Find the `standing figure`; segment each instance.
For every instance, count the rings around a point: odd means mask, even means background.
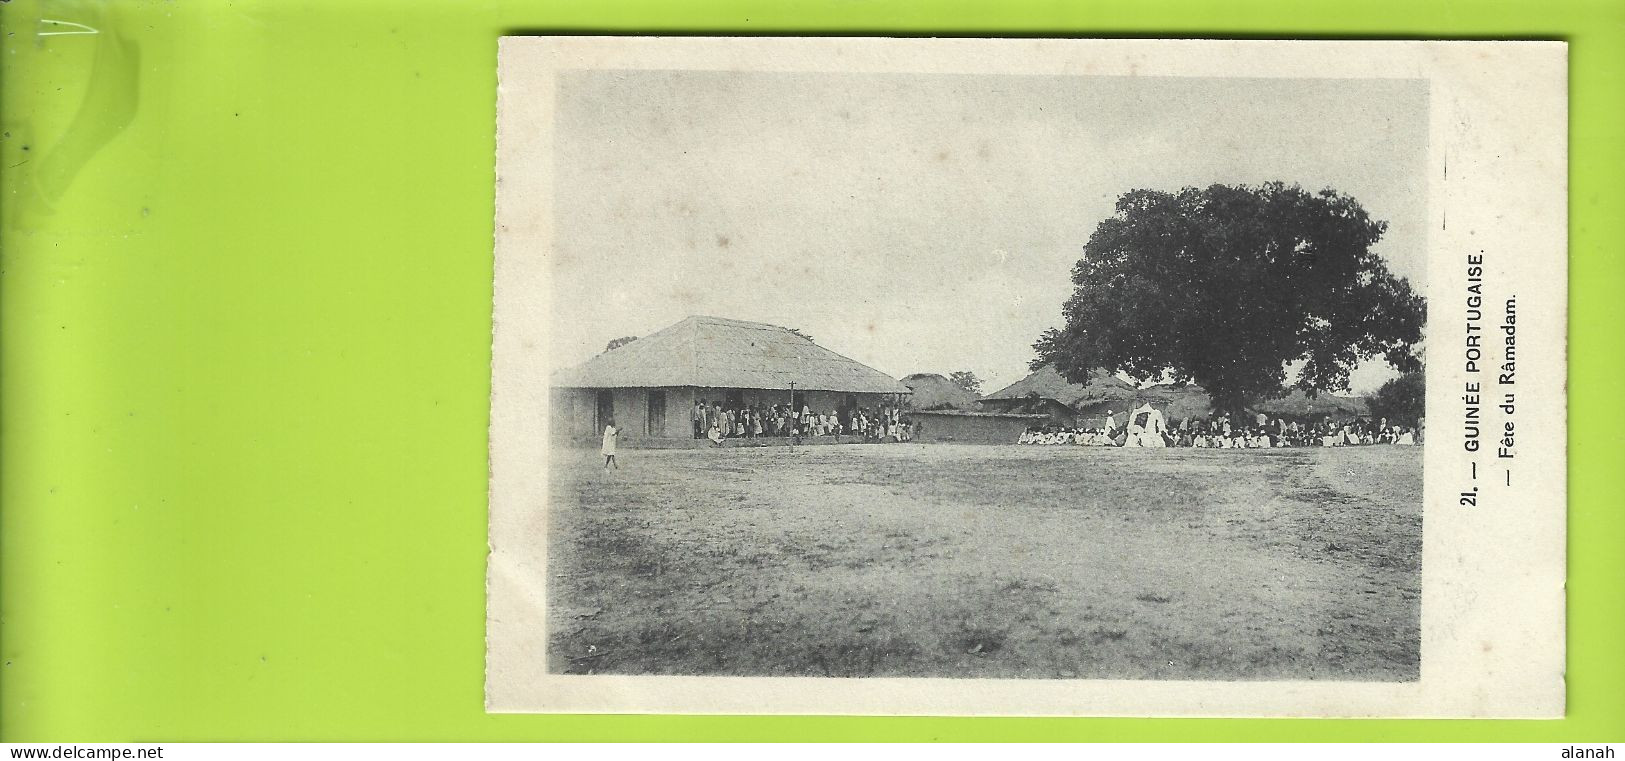
[[[1146,403],[1129,413],[1128,436],[1126,443],[1127,447],[1158,448],[1166,447],[1166,441],[1163,436],[1167,429],[1165,418],[1162,412]]]
[[[616,460],[617,446],[619,431],[612,416],[606,420],[606,426],[603,433],[601,453],[605,456],[604,468],[609,469],[612,465],[618,470],[618,461]]]

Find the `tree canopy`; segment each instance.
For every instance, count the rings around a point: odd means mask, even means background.
[[[1394,276],[1372,248],[1386,231],[1386,222],[1372,219],[1356,200],[1330,189],[1314,193],[1278,182],[1255,187],[1218,185],[1170,192],[1138,189],[1119,197],[1114,215],[1098,224],[1073,270],[1074,294],[1063,304],[1064,328],[1046,330],[1035,345],[1034,369],[1048,363],[1072,382],[1084,382],[1095,367],[1139,379],[1198,383],[1210,394],[1217,409],[1238,410],[1248,403],[1286,394],[1288,366],[1297,365],[1295,386],[1311,393],[1347,390],[1350,371],[1361,361],[1380,356],[1403,373],[1421,367],[1415,350],[1425,318],[1425,304],[1405,279]]]
[[[638,336],[625,336],[613,339],[608,342],[603,352],[608,352],[630,343],[638,339]]]
[[[1425,414],[1425,380],[1423,372],[1418,371],[1404,374],[1387,382],[1366,398],[1371,417],[1386,418],[1393,423],[1414,426]]]
[[[952,372],[949,376],[949,380],[962,389],[975,396],[981,396],[982,381],[971,371],[965,370]]]

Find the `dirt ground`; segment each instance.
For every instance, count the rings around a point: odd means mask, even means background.
[[[595,450],[562,449],[555,452],[550,516],[549,668],[555,672],[635,674],[1402,681],[1418,679],[1422,469],[1420,448],[1385,446],[1334,449],[1204,450],[898,444],[756,449],[622,451],[622,470],[605,473]]]

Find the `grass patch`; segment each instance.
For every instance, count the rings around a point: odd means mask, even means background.
[[[1420,635],[1421,458],[1416,448],[1392,447],[1268,451],[1164,450],[898,445],[625,452],[621,471],[604,473],[590,450],[556,452],[549,508],[549,668],[555,672],[712,675],[1188,679],[1299,679],[1414,680],[1418,676]]]

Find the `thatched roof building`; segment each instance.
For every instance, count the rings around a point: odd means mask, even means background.
[[[1059,402],[1070,407],[1086,406],[1104,401],[1131,399],[1136,389],[1134,385],[1100,370],[1092,372],[1087,384],[1078,384],[1067,380],[1050,365],[1044,365],[1019,381],[983,397],[983,402],[1029,399],[1034,396]]]
[[[911,389],[881,372],[822,347],[788,329],[770,324],[694,315],[674,325],[600,355],[579,366],[557,372],[551,382],[554,387],[585,388],[675,387],[788,389],[793,381],[797,389],[889,394],[909,394]]]
[[[1141,388],[1101,371],[1093,374],[1087,384],[1070,383],[1050,366],[1044,366],[1020,381],[983,398],[984,408],[1001,412],[1047,414],[1054,425],[1072,426],[1086,424],[1110,410],[1120,413],[1146,402],[1163,411],[1170,421],[1206,416],[1212,411],[1210,395],[1198,384],[1162,384]],[[1261,412],[1269,416],[1303,420],[1328,416],[1336,420],[1351,419],[1368,413],[1365,399],[1324,393],[1311,399],[1305,392],[1295,389],[1285,397],[1249,406],[1249,413]]]
[[[939,374],[929,373],[916,373],[902,378],[901,383],[912,390],[911,405],[913,410],[946,410],[975,411],[978,407],[976,395],[966,390],[946,377]]]
[[[1252,406],[1251,410],[1264,413],[1272,417],[1282,417],[1304,419],[1328,416],[1335,420],[1346,420],[1368,415],[1368,406],[1364,398],[1322,393],[1312,398],[1305,392],[1299,389],[1295,389],[1283,398],[1268,400]]]
[[[736,408],[748,405],[794,404],[824,411],[860,406],[875,408],[884,396],[911,394],[911,389],[881,372],[822,347],[803,336],[777,325],[694,315],[664,329],[594,357],[582,365],[558,371],[551,377],[554,432],[582,435],[595,432],[612,416],[629,436],[680,437],[693,436],[690,408],[698,401],[709,401]]]
[[[1126,411],[1127,406],[1138,397],[1138,389],[1132,384],[1099,370],[1091,374],[1088,383],[1080,384],[1069,382],[1050,365],[1045,365],[1013,384],[985,396],[980,400],[985,410],[1009,413],[1033,413],[1048,415],[1052,424],[1066,426],[1078,425],[1082,419],[1093,416],[1103,416],[1108,409],[1120,413]]]
[[[1169,421],[1178,421],[1191,417],[1204,417],[1212,411],[1210,397],[1201,386],[1194,384],[1170,384],[1153,385],[1138,391],[1134,404],[1148,403],[1162,411]]]

